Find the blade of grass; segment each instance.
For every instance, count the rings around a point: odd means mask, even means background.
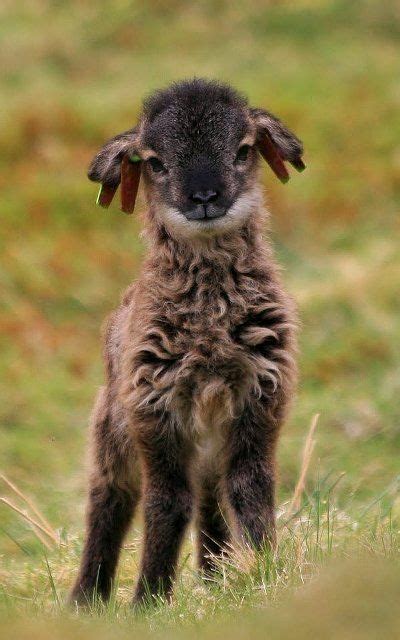
[[[304,491],[306,478],[313,451],[315,444],[315,442],[313,438],[320,414],[315,414],[311,421],[309,430],[306,439],[303,451],[302,462],[299,478],[295,488],[292,501],[289,510],[289,514],[299,510],[301,499]]]
[[[4,535],[14,542],[15,545],[24,553],[30,557],[32,557],[32,555],[30,551],[25,547],[17,540],[5,529],[1,526],[0,530]]]
[[[61,604],[59,599],[54,581],[49,563],[46,554],[44,554],[45,562],[49,579],[50,584],[53,596],[53,598],[56,604],[58,609],[61,610]]]
[[[10,480],[2,473],[0,475],[0,479],[19,497],[27,504],[38,519],[47,530],[52,533],[56,540],[56,534],[47,520],[41,513],[35,505],[30,498],[29,498]]]
[[[395,488],[398,490],[400,483],[400,474],[394,478],[394,479],[378,496],[363,509],[359,517],[359,520],[362,520],[369,511],[387,495]]]
[[[47,531],[41,524],[36,521],[24,511],[14,505],[11,501],[4,497],[0,497],[0,502],[6,505],[17,513],[34,527],[33,531],[37,536],[40,541],[48,548],[52,548],[48,544],[38,532],[37,530],[41,531],[50,538],[53,542],[57,544],[57,540],[55,536],[52,532]]]

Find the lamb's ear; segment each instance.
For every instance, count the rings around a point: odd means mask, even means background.
[[[117,135],[106,143],[99,151],[93,159],[89,167],[88,176],[90,180],[102,183],[96,203],[104,207],[109,206],[121,181],[121,209],[127,213],[132,213],[134,206],[140,178],[140,157],[136,154],[137,134],[137,129],[135,128]]]
[[[266,110],[260,109],[250,109],[251,116],[257,127],[257,139],[256,144],[261,154],[279,179],[283,182],[289,181],[289,174],[285,166],[284,161],[290,162],[295,169],[302,172],[306,167],[302,159],[303,150],[303,146],[300,140],[275,116]]]

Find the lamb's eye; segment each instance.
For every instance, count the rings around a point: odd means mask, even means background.
[[[238,151],[236,157],[236,162],[245,162],[248,158],[249,153],[251,148],[250,145],[244,144],[246,145],[241,146]]]
[[[150,157],[148,160],[153,172],[157,173],[164,172],[165,168],[161,161],[158,158],[154,157]]]

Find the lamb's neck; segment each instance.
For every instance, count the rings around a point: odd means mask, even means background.
[[[225,234],[193,239],[173,237],[165,228],[158,229],[156,234],[153,234],[150,251],[152,264],[159,270],[191,272],[203,267],[214,269],[219,273],[235,269],[241,272],[248,272],[266,253],[266,246],[262,236],[262,228],[260,220],[252,217],[243,227]]]

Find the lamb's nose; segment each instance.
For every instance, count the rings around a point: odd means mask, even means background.
[[[216,200],[218,196],[218,192],[211,190],[205,191],[199,191],[194,193],[190,195],[190,199],[197,204],[206,205]]]

